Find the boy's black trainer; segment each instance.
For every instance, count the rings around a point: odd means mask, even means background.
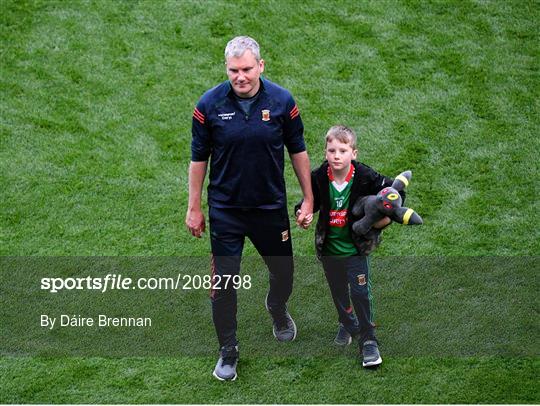
[[[380,365],[382,361],[378,347],[377,341],[373,340],[368,340],[363,343],[361,350],[362,350],[363,363],[362,361],[363,367],[374,367]]]
[[[346,330],[344,326],[340,322],[339,326],[338,331],[334,340],[335,345],[344,346],[350,345],[352,341],[352,337],[350,333]]]

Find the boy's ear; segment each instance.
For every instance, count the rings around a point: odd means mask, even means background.
[[[352,159],[355,160],[356,160],[358,151],[356,148],[354,151],[353,149],[352,155]]]

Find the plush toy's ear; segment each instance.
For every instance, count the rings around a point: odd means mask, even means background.
[[[413,209],[405,207],[401,207],[396,209],[392,216],[391,215],[392,220],[405,225],[419,225],[423,224],[422,218]]]
[[[405,189],[408,185],[412,176],[412,172],[410,170],[403,172],[396,177],[392,185],[392,187],[398,191]]]

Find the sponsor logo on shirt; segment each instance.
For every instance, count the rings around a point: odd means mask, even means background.
[[[262,110],[262,121],[270,121],[270,110]]]
[[[347,224],[347,215],[348,209],[343,209],[345,210],[330,210],[330,218],[329,225],[332,227],[345,227]]]
[[[231,112],[233,113],[222,113],[217,115],[223,120],[232,120],[233,116],[235,116],[236,112]]]

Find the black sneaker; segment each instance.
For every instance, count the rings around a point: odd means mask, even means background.
[[[377,341],[373,340],[368,340],[363,343],[362,350],[363,361],[362,363],[363,367],[374,367],[380,365],[382,361],[378,347]]]
[[[273,334],[276,339],[281,342],[292,341],[296,338],[297,332],[297,328],[295,323],[290,314],[286,311],[283,317],[279,320],[274,319],[273,326]]]
[[[270,310],[267,301],[268,295],[265,300],[265,304],[267,311],[271,314],[273,321],[273,334],[276,339],[281,342],[292,341],[296,338],[297,333],[297,329],[296,325],[294,321],[286,309],[285,312],[282,316],[278,317],[274,316]]]
[[[346,330],[344,326],[340,322],[338,331],[334,341],[335,344],[341,346],[346,346],[352,343],[352,337],[350,333]]]
[[[213,372],[213,376],[219,380],[224,381],[230,380],[233,381],[237,378],[236,370],[239,357],[238,346],[223,346],[220,351],[220,356]]]

